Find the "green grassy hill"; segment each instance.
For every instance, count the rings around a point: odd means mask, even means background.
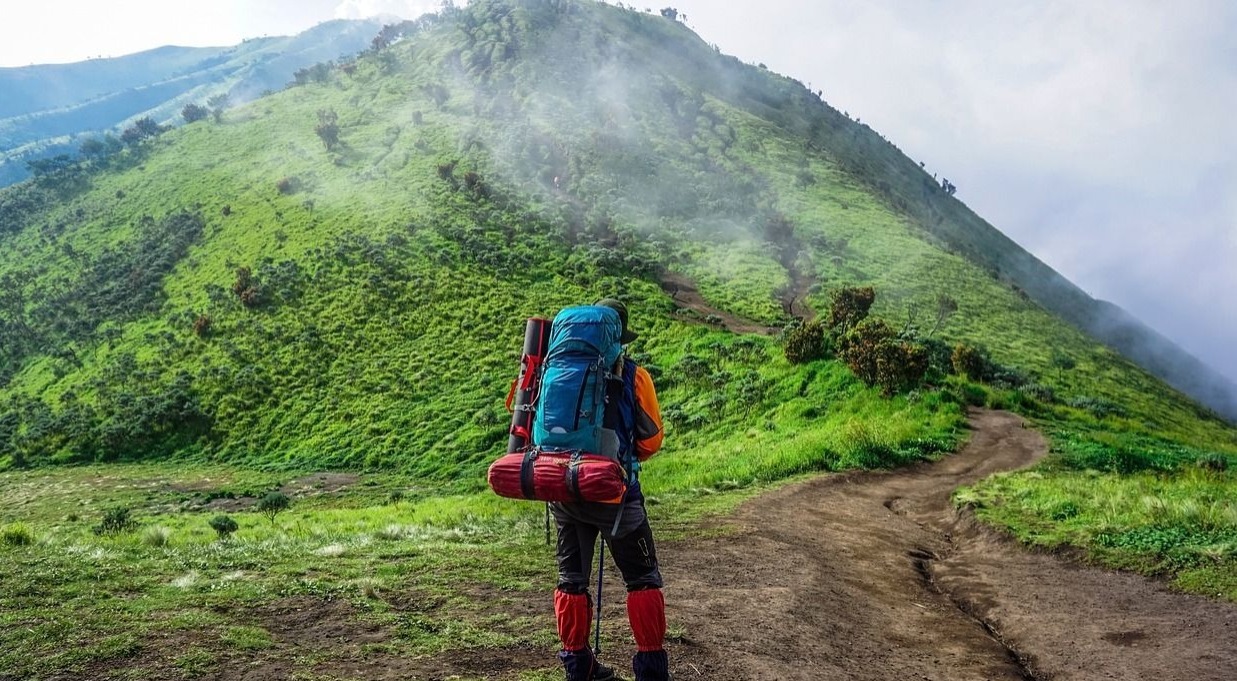
[[[127,459],[194,453],[246,462],[395,467],[469,477],[501,440],[505,420],[494,401],[509,379],[523,317],[607,293],[629,296],[647,333],[636,349],[674,379],[683,356],[736,339],[676,315],[674,301],[657,286],[659,272],[690,276],[713,308],[770,325],[785,324],[787,289],[801,285],[811,307],[826,310],[829,292],[845,285],[875,285],[880,315],[928,327],[939,295],[953,296],[960,307],[938,334],[987,346],[996,360],[1049,384],[1063,398],[1101,398],[1121,405],[1135,428],[1190,439],[1232,441],[1222,424],[1039,306],[964,254],[952,253],[848,169],[856,163],[827,146],[831,139],[866,134],[792,81],[720,55],[680,24],[649,15],[578,3],[483,3],[442,20],[426,19],[403,41],[334,74],[329,82],[292,88],[233,112],[223,124],[202,121],[128,149],[98,168],[16,189],[3,196],[3,246],[5,395],[23,425],[9,429],[8,452],[31,462]],[[737,360],[731,380],[755,371],[770,386],[798,384],[812,368],[778,367],[774,345],[757,338],[752,361]],[[704,427],[734,428],[721,410],[694,404],[685,389],[679,410]],[[753,423],[794,410],[783,395],[768,394],[743,408]],[[241,267],[250,270],[256,294],[247,306],[234,290]],[[334,121],[339,141],[329,148],[315,132],[323,115]],[[1050,347],[1069,355],[1078,366],[1066,373],[1051,369]],[[790,222],[785,234],[771,233],[775,215]],[[817,128],[812,143],[796,133]]]
[[[647,473],[651,489],[685,498],[819,470],[892,465],[949,451],[965,436],[965,406],[975,404],[1018,409],[1054,434],[1055,466],[969,490],[967,500],[1027,539],[1120,550],[1121,564],[1191,575],[1186,586],[1233,595],[1237,430],[1082,331],[1023,279],[1047,268],[925,181],[922,171],[867,127],[851,121],[794,81],[723,55],[674,20],[589,2],[482,0],[402,27],[405,37],[332,71],[324,81],[292,87],[229,112],[221,122],[203,120],[0,192],[0,467],[15,470],[52,463],[157,462],[225,463],[265,472],[334,469],[391,472],[421,499],[483,491],[483,472],[507,439],[502,399],[516,368],[524,318],[607,295],[625,298],[642,338],[630,349],[657,378],[668,429],[666,452]],[[827,314],[833,292],[856,286],[876,287],[874,314],[935,351],[926,384],[885,397],[834,358],[791,364],[777,335],[731,333],[727,324],[780,328],[808,309]],[[1139,512],[1143,492],[1128,491],[1130,513],[1106,512],[1107,499],[1073,483],[1082,475],[1099,491],[1148,475],[1195,510]],[[992,369],[970,379],[950,374],[949,349],[960,343],[987,348]],[[1174,527],[1170,543],[1126,541],[1124,533]],[[684,281],[698,289],[703,305],[688,304]],[[1052,496],[1052,503],[1007,504],[1032,495]],[[17,505],[0,520],[29,520]],[[943,301],[957,310],[937,317]]]

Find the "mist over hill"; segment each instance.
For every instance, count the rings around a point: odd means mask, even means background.
[[[858,414],[868,414],[881,452],[931,451],[944,445],[924,437],[924,422],[953,423],[962,402],[948,353],[953,346],[986,347],[995,368],[980,373],[1026,405],[1120,422],[1136,432],[1191,441],[1233,441],[1233,432],[1208,412],[1082,331],[1118,348],[1128,330],[1090,329],[1100,305],[977,216],[882,136],[826,104],[828,94],[720,53],[673,17],[569,0],[484,0],[392,27],[362,55],[316,70],[318,77],[176,130],[137,130],[123,146],[57,166],[0,194],[0,460],[24,464],[199,455],[264,465],[399,468],[436,484],[471,485],[506,435],[502,405],[525,317],[611,294],[627,299],[642,336],[632,350],[657,373],[674,448],[732,442],[739,459],[745,438],[772,438],[742,469],[750,479],[837,465]],[[789,362],[776,333],[830,309],[833,294],[855,285],[875,287],[873,312],[889,322],[890,332],[937,349],[929,382],[891,399],[858,379],[840,361]],[[1170,375],[1197,367],[1171,361],[1148,367]]]
[[[29,178],[26,162],[65,153],[76,154],[81,142],[93,135],[117,130],[133,120],[148,116],[162,124],[180,124],[182,107],[191,103],[203,104],[214,95],[227,95],[234,106],[291,83],[296,71],[318,63],[350,56],[368,47],[382,26],[381,19],[328,21],[294,36],[249,39],[236,46],[209,48],[166,46],[126,56],[73,63],[0,68],[0,187]]]

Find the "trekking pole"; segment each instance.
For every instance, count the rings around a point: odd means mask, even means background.
[[[548,502],[545,505],[545,540],[548,547],[551,543],[550,524],[551,515],[550,506]]]
[[[602,592],[604,572],[605,538],[601,537],[600,545],[597,589],[596,620],[594,650],[594,657],[599,656],[601,652],[600,644],[602,613]]]

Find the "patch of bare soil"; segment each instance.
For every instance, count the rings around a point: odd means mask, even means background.
[[[294,479],[281,487],[280,491],[294,498],[340,493],[357,483],[361,477],[353,473],[320,472]],[[199,510],[214,512],[236,512],[250,510],[260,501],[258,497],[246,495],[234,497],[219,497],[211,499],[198,507]]]
[[[687,643],[672,650],[678,679],[942,679],[1153,679],[1193,681],[1237,679],[1237,606],[1172,592],[1151,579],[1084,566],[1061,556],[1030,553],[951,508],[951,491],[994,473],[1028,466],[1046,454],[1046,442],[1014,414],[980,411],[972,415],[973,438],[963,451],[939,462],[901,471],[828,476],[753,499],[738,514],[739,534],[663,548],[670,620],[685,624]]]
[[[697,289],[695,282],[684,275],[667,271],[660,274],[659,283],[663,290],[670,295],[673,302],[678,310],[684,310],[693,315],[701,322],[717,326],[733,333],[748,333],[774,335],[779,332],[780,328],[758,323],[723,311],[709,305]]]

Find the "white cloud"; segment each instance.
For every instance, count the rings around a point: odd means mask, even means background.
[[[385,15],[391,15],[406,19],[414,19],[426,13],[435,11],[441,6],[441,2],[432,2],[421,0],[342,0],[335,9],[334,16],[339,19],[359,19]]]

